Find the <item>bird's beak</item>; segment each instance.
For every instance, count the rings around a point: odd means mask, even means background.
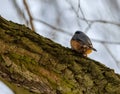
[[[91,48],[95,51],[98,51],[94,48]]]

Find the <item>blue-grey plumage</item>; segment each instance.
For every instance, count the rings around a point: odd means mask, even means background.
[[[94,48],[93,47],[92,43],[88,36],[84,33],[80,31],[76,31],[71,40],[71,45],[72,49],[73,49],[79,52],[88,54],[89,53],[93,52],[92,51],[92,50],[96,51],[98,51]],[[87,50],[91,50],[91,51],[89,51]],[[88,51],[88,52],[87,53],[87,51]]]

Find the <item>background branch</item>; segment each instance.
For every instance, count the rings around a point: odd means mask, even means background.
[[[109,41],[99,40],[95,39],[91,39],[92,41],[105,44],[111,44],[112,46],[112,44],[116,45],[120,45],[120,42],[115,42]]]
[[[24,13],[18,5],[17,1],[16,0],[12,0],[12,2],[17,12],[21,19],[22,16],[22,20],[23,18],[25,22],[28,26],[28,22],[25,15],[24,14]]]
[[[55,30],[59,31],[63,33],[65,33],[71,36],[72,34],[69,32],[60,28],[59,28],[47,23],[48,22],[43,21],[39,19],[33,18],[33,20],[41,23]]]
[[[119,63],[116,58],[109,49],[105,43],[103,43],[104,46],[109,54],[113,59],[117,65],[118,67],[119,65]]]
[[[30,22],[31,27],[34,32],[35,30],[33,23],[33,18],[31,14],[28,6],[26,0],[23,0],[24,5],[28,14]]]

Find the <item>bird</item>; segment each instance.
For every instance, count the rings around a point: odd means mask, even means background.
[[[70,41],[71,47],[72,49],[79,53],[83,54],[83,56],[87,56],[89,54],[93,51],[97,51],[93,46],[91,40],[90,39],[84,32],[80,31],[76,31]]]

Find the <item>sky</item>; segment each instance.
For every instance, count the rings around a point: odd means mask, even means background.
[[[10,90],[11,89],[7,87],[4,83],[0,81],[0,94],[15,94]]]

